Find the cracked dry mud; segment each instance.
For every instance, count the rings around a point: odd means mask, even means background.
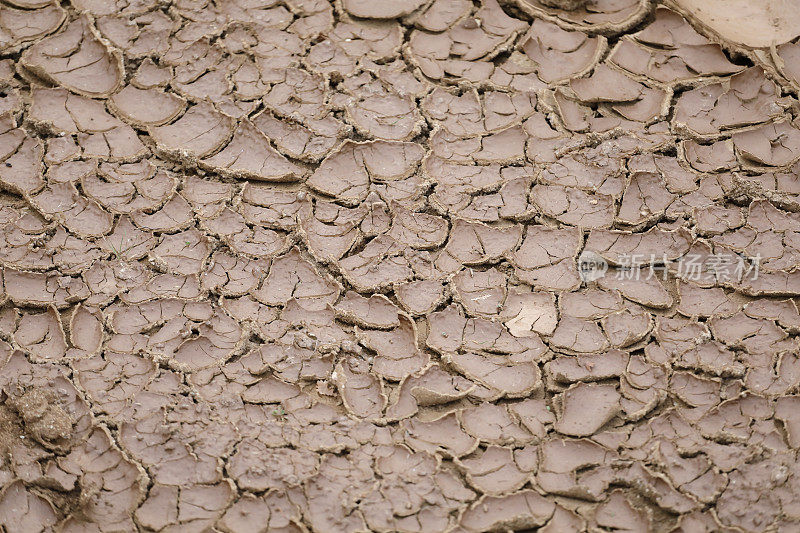
[[[177,0],[1,0],[0,13],[0,532],[477,532],[482,531],[791,532],[800,530],[800,16],[788,3],[708,0]],[[586,279],[578,269],[582,253],[608,263],[606,275]],[[740,258],[759,258],[757,278],[732,268]],[[632,256],[646,259],[636,278],[626,277]],[[679,265],[699,258],[700,268],[688,272]]]

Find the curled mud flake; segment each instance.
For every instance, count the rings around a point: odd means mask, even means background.
[[[453,221],[448,243],[435,260],[435,266],[445,272],[456,272],[464,266],[475,266],[483,264],[496,262],[518,245],[522,232],[521,225],[502,227],[470,222],[461,219],[457,219]]]
[[[52,361],[61,362],[67,353],[67,345],[63,326],[60,315],[56,309],[52,307],[45,312],[38,314],[23,314],[14,333],[13,337],[16,343],[29,353],[34,361]]]
[[[791,273],[785,272],[766,272],[758,276],[758,279],[744,278],[736,288],[748,295],[755,296],[796,296],[800,295],[800,276],[796,271]]]
[[[249,227],[245,218],[240,214],[226,208],[217,217],[202,222],[201,226],[218,237],[236,253],[258,259],[268,259],[287,251],[291,244],[287,234],[258,226]]]
[[[113,216],[104,210],[99,205],[80,194],[72,183],[54,183],[30,198],[30,203],[45,216],[62,224],[68,229],[84,237],[101,237],[112,230]]]
[[[495,267],[485,271],[463,270],[452,277],[451,284],[455,297],[462,305],[469,316],[485,316],[496,315],[504,306],[507,294],[507,277]]]
[[[328,304],[333,304],[338,299],[341,288],[335,280],[329,276],[321,274],[314,265],[301,256],[297,249],[293,249],[288,253],[275,259],[266,278],[258,291],[253,291],[253,296],[266,305],[277,306],[283,306],[291,299],[296,299],[310,310],[325,310]]]
[[[157,89],[148,89],[144,90],[128,85],[118,92],[112,95],[109,101],[109,105],[113,112],[122,119],[139,127],[154,126],[162,125],[175,119],[183,112],[186,106],[185,100],[171,93],[167,93]]]
[[[402,381],[396,400],[387,410],[387,418],[398,419],[408,418],[417,413],[419,407],[442,405],[458,400],[467,396],[475,389],[475,384],[460,376],[451,374],[444,370],[437,364],[434,364],[419,373],[409,376]]]
[[[624,270],[610,270],[602,277],[597,280],[599,286],[607,290],[617,290],[627,299],[647,307],[653,307],[659,309],[666,309],[673,305],[674,299],[667,287],[673,287],[672,281],[662,281],[656,276],[648,276],[646,271],[642,272],[635,268],[632,272]]]
[[[323,32],[332,28],[334,23],[333,10],[333,6],[328,2],[317,0],[290,0],[285,3],[295,15],[295,19],[289,26],[287,30],[297,35],[303,39],[315,39]]]
[[[556,505],[533,490],[523,490],[507,496],[496,497],[492,496],[484,496],[473,504],[461,517],[459,524],[466,531],[499,531],[507,529],[512,530],[534,528],[542,526],[550,520],[555,510]]]
[[[660,174],[668,190],[673,194],[688,193],[694,191],[698,188],[697,181],[698,176],[694,173],[681,166],[679,159],[659,154],[648,153],[635,155],[628,160],[628,168],[630,172],[635,173],[639,172]]]
[[[716,338],[728,345],[736,347],[743,346],[752,354],[778,352],[794,348],[794,341],[789,340],[786,332],[770,320],[754,319],[747,317],[742,313],[738,313],[728,318],[714,317],[709,322],[712,332]]]
[[[418,135],[424,122],[413,97],[403,96],[385,88],[376,80],[353,89],[354,99],[345,106],[345,111],[349,122],[355,127],[358,132],[367,137],[389,141],[407,141]]]
[[[701,172],[721,172],[736,168],[738,165],[735,154],[733,141],[729,139],[708,144],[700,144],[696,141],[690,140],[681,141],[680,150],[681,154],[690,167]]]
[[[102,320],[102,316],[99,310],[95,308],[89,308],[79,303],[74,309],[70,318],[69,327],[69,338],[71,347],[66,356],[72,358],[84,358],[95,354],[100,350],[104,337],[104,332]]]
[[[111,260],[134,261],[140,259],[156,246],[156,239],[151,233],[140,230],[134,226],[129,217],[125,216],[119,218],[113,231],[109,234],[103,237],[100,244],[108,252],[112,255]]]
[[[231,505],[215,526],[226,533],[245,533],[265,527],[280,533],[300,533],[304,530],[296,524],[299,522],[299,512],[284,493],[275,492],[264,496],[256,496],[249,494],[244,494]]]
[[[202,273],[200,279],[202,288],[224,296],[242,296],[257,288],[265,273],[269,271],[270,265],[269,260],[254,260],[238,257],[229,253],[217,251],[213,254],[211,259]]]
[[[559,349],[575,353],[598,353],[607,349],[609,344],[599,325],[594,321],[581,319],[568,316],[562,316],[550,339],[550,345],[555,349]]]
[[[166,66],[160,66],[155,63],[150,58],[146,58],[141,63],[139,67],[133,75],[130,81],[132,85],[140,89],[151,89],[160,87],[164,87],[168,84],[172,77],[172,72],[170,68]]]
[[[470,352],[449,355],[447,357],[454,368],[471,379],[493,389],[496,395],[501,395],[509,398],[526,397],[542,386],[540,369],[536,363],[525,361],[518,362],[506,355],[482,354]]]
[[[539,19],[534,19],[529,32],[525,35],[521,49],[527,58],[534,63],[534,70],[539,78],[546,83],[558,83],[584,74],[599,60],[600,56],[606,48],[606,38],[599,36],[591,37],[581,32],[565,30],[555,24]]]
[[[620,376],[625,372],[628,364],[629,357],[626,352],[619,350],[611,350],[603,354],[583,354],[572,357],[558,357],[545,364],[545,374],[554,381],[564,383],[599,381]]]
[[[162,207],[155,211],[151,212],[148,210],[139,210],[131,212],[131,218],[135,225],[146,231],[163,232],[171,232],[185,229],[192,225],[193,217],[191,206],[181,194],[177,193],[172,196]]]
[[[534,292],[513,288],[509,292],[506,305],[502,312],[504,316],[511,317],[503,323],[514,337],[523,337],[532,336],[533,333],[541,335],[551,335],[555,329],[558,321],[554,294],[545,292]]]
[[[646,509],[638,509],[633,506],[626,497],[623,491],[616,490],[612,492],[607,501],[603,502],[595,509],[593,520],[599,528],[607,528],[611,530],[636,532],[639,531],[649,531],[652,526],[652,520],[650,512]]]
[[[445,299],[445,288],[442,281],[434,280],[418,280],[394,285],[394,292],[398,302],[403,308],[407,312],[415,316],[425,315],[430,313],[436,309]]]
[[[621,73],[603,65],[599,65],[590,77],[574,79],[570,81],[570,86],[579,100],[590,103],[605,102],[631,102],[641,98],[644,86]]]
[[[791,42],[787,42],[782,44],[771,50],[772,60],[776,69],[783,77],[787,79],[796,91],[800,85],[800,52],[800,47],[796,38]]]
[[[87,305],[105,305],[115,298],[118,294],[142,285],[151,277],[146,269],[141,263],[120,261],[97,261],[90,267],[81,271],[90,293],[86,301]]]
[[[606,228],[612,226],[616,211],[616,206],[612,197],[602,194],[591,194],[577,189],[558,186],[535,185],[531,193],[531,200],[544,214],[565,224],[587,228]]]
[[[210,253],[210,247],[204,235],[195,229],[191,229],[180,233],[164,236],[160,244],[150,252],[150,259],[176,275],[200,274],[203,264]]]
[[[432,313],[428,319],[429,332],[426,341],[428,347],[442,354],[451,354],[462,350],[484,352],[507,355],[506,359],[498,358],[495,362],[499,364],[512,364],[520,362],[529,362],[537,360],[547,351],[539,336],[531,336],[518,338],[513,336],[498,322],[479,318],[464,318],[458,305],[452,304],[442,311]],[[526,380],[532,376],[524,374],[521,379]],[[538,369],[532,374],[538,377]],[[474,354],[469,357],[481,357]]]
[[[579,292],[569,292],[561,294],[559,300],[561,313],[566,316],[592,320],[602,318],[610,314],[623,308],[623,301],[619,293],[615,291],[606,291],[595,288],[589,288]]]
[[[45,38],[32,46],[21,55],[21,65],[36,75],[55,84],[60,85],[76,93],[91,97],[100,97],[110,95],[120,86],[124,77],[124,69],[121,56],[118,51],[109,50],[95,34],[90,22],[86,18],[81,17],[67,25],[61,33]]]
[[[38,139],[28,135],[24,130],[14,128],[14,121],[10,119],[0,119],[0,161],[0,184],[4,189],[17,194],[32,194],[40,190],[44,183],[42,176],[44,169],[42,158],[44,154],[42,142]]]
[[[28,119],[40,127],[61,135],[68,134],[77,134],[78,143],[83,150],[85,157],[121,161],[135,159],[147,153],[147,150],[132,128],[107,112],[103,104],[95,100],[72,94],[63,89],[34,89]]]
[[[693,217],[695,220],[695,226],[698,232],[703,235],[710,236],[721,234],[734,230],[742,226],[745,222],[742,210],[738,207],[728,207],[713,205],[708,207],[694,208]]]
[[[447,161],[459,163],[500,164],[504,165],[525,162],[525,143],[527,137],[522,127],[517,125],[496,133],[490,134],[484,137],[472,137],[464,139],[460,139],[445,129],[438,130],[431,138],[431,143],[433,150],[433,155]]]
[[[359,292],[383,291],[398,283],[409,281],[414,275],[409,257],[405,253],[406,248],[387,235],[382,235],[370,241],[359,253],[343,258],[338,263],[344,277]]]
[[[392,227],[388,234],[398,242],[414,248],[423,250],[437,248],[443,244],[447,238],[449,230],[447,220],[441,217],[424,213],[419,213],[408,210],[398,204],[392,204]]]
[[[123,164],[115,170],[101,165],[99,173],[91,172],[85,174],[81,177],[80,182],[83,192],[90,198],[109,211],[119,214],[129,214],[137,211],[157,209],[173,196],[178,180],[176,176],[163,170],[153,172],[145,168],[143,172],[138,172],[143,165],[135,164]]]
[[[624,163],[621,157],[604,153],[602,147],[586,148],[565,155],[555,162],[549,164],[540,177],[541,182],[550,185],[559,185],[609,195],[619,199],[625,188]]]
[[[404,433],[406,444],[414,450],[427,452],[431,454],[442,453],[450,457],[460,457],[472,453],[478,446],[479,441],[466,433],[461,427],[454,413],[450,413],[440,418],[429,422],[424,422],[414,418],[401,422],[400,426]]]
[[[529,167],[502,166],[497,164],[472,166],[449,163],[444,163],[437,157],[430,157],[425,170],[436,183],[430,202],[436,211],[449,214],[452,218],[464,221],[481,222],[498,222],[503,209],[504,195],[508,197],[508,191],[503,190],[504,184],[533,174],[533,169]],[[522,190],[521,202],[527,203],[527,190]]]
[[[508,16],[495,0],[484,0],[478,10],[470,17],[463,18],[444,33],[433,34],[417,30],[413,31],[409,39],[407,52],[411,59],[426,76],[435,79],[449,77],[477,82],[484,81],[491,76],[494,66],[489,60],[508,48],[514,38],[528,28],[527,23]]]
[[[731,77],[726,83],[720,82],[699,87],[681,94],[676,102],[673,120],[673,126],[681,131],[685,131],[699,138],[715,138],[722,132],[762,123],[779,116],[783,111],[778,88],[775,83],[768,79],[761,68],[753,67]]]
[[[789,166],[796,162],[798,158],[797,153],[800,148],[800,131],[788,122],[778,122],[733,135],[733,143],[744,164],[754,164],[758,166]]]
[[[555,421],[555,416],[549,409],[544,400],[529,399],[508,405],[509,413],[516,417],[523,428],[527,429],[533,437],[532,442],[538,442],[545,438],[548,432],[552,429],[552,425]]]
[[[465,0],[435,0],[423,10],[417,14],[411,17],[416,27],[431,32],[441,32],[446,30],[470,12],[471,4]]]
[[[346,293],[342,300],[336,304],[335,309],[337,316],[342,320],[353,323],[361,327],[373,329],[391,329],[400,325],[399,310],[390,300],[383,295],[375,294],[367,298],[351,291]]]
[[[60,276],[54,273],[48,274],[17,271],[6,267],[3,274],[5,285],[5,291],[9,298],[18,306],[46,307],[53,305],[59,309],[67,308],[71,303],[81,301],[89,296],[89,289],[81,279],[67,276]]]
[[[211,154],[226,144],[234,133],[234,122],[231,118],[216,111],[211,104],[204,102],[191,107],[178,120],[171,124],[163,126],[148,127],[148,130],[158,149],[178,159],[185,159],[202,158]]]
[[[595,501],[602,500],[606,489],[614,477],[611,465],[617,458],[617,454],[597,443],[586,439],[553,439],[544,440],[540,447],[540,460],[536,478],[537,485],[546,492]]]
[[[58,516],[52,503],[48,500],[27,489],[22,480],[18,480],[5,486],[0,494],[0,526],[9,531],[24,531],[34,533],[44,533],[54,527],[58,520]]]
[[[567,27],[592,33],[613,34],[620,33],[634,26],[647,16],[650,10],[650,4],[645,0],[624,0],[620,1],[606,0],[588,2],[584,0],[514,0],[515,5],[533,17],[541,17]]]
[[[320,75],[313,75],[303,70],[295,68],[289,68],[282,72],[282,77],[271,88],[263,98],[264,105],[273,111],[277,116],[287,118],[304,124],[310,127],[318,121],[332,118],[326,100],[324,78]]]
[[[529,283],[535,287],[553,290],[573,290],[580,286],[580,281],[575,260],[581,245],[582,237],[580,232],[576,229],[556,229],[545,226],[531,225],[526,228],[525,236],[520,247],[508,256],[510,261],[515,268],[515,273],[522,281]]]
[[[289,346],[281,344],[269,344],[263,345],[240,360],[242,364],[254,376],[263,374],[267,366],[274,371],[276,376],[290,383],[327,379],[333,370],[332,358],[328,356],[323,356],[312,348],[301,347],[296,344]]]
[[[161,298],[179,298],[187,300],[198,300],[202,295],[198,278],[194,275],[182,276],[170,274],[159,274],[149,278],[145,283],[136,286],[119,295],[121,301],[131,304],[136,304]],[[121,272],[118,278],[127,276],[125,272]],[[132,280],[125,278],[126,283]]]
[[[561,394],[555,397],[557,420],[553,428],[560,433],[573,436],[591,436],[620,412],[621,408],[620,404],[621,396],[615,385],[580,383],[571,387]]]
[[[346,77],[356,73],[358,61],[364,59],[378,61],[390,59],[398,52],[402,43],[402,35],[401,28],[397,23],[353,20],[349,22],[339,22],[332,31],[327,32],[327,39],[312,46],[305,61],[311,70],[326,75]]]
[[[684,227],[676,230],[667,230],[656,226],[642,233],[634,233],[610,230],[593,230],[589,232],[589,236],[584,249],[598,254],[611,263],[625,267],[641,267],[653,264],[658,265],[666,260],[674,261],[688,253],[692,242],[692,236]],[[663,274],[663,271],[656,271],[657,274]],[[633,257],[636,257],[635,265]]]
[[[190,203],[194,211],[201,219],[212,218],[220,214],[225,207],[227,202],[232,200],[234,193],[234,188],[233,184],[214,181],[193,176],[186,176],[182,193],[183,197]]]
[[[740,305],[733,300],[720,287],[704,289],[692,283],[679,281],[678,284],[678,290],[680,303],[677,309],[677,311],[685,316],[691,317],[730,316],[740,310]]]
[[[757,299],[745,305],[744,312],[749,317],[776,321],[779,325],[790,333],[797,333],[798,328],[800,328],[800,314],[794,301],[789,299],[785,300]]]
[[[341,125],[320,121],[313,128],[281,120],[277,118],[266,110],[253,118],[253,125],[273,142],[279,151],[292,158],[312,162],[317,162],[329,154],[339,142],[341,135]]]
[[[487,444],[500,446],[511,445],[516,447],[525,445],[537,440],[535,435],[527,431],[524,419],[519,415],[519,411],[510,406],[518,406],[522,404],[509,404],[510,411],[504,406],[484,402],[477,406],[462,410],[459,416],[462,426],[469,434]],[[520,416],[521,424],[514,416]]]
[[[300,235],[306,243],[310,252],[315,259],[327,263],[331,263],[339,260],[364,239],[363,224],[369,216],[367,207],[363,205],[353,209],[344,208],[333,202],[318,201],[314,203],[306,202],[299,211],[300,227]]]
[[[652,318],[649,312],[637,305],[629,305],[626,309],[609,315],[601,319],[601,325],[605,334],[609,340],[612,347],[623,348],[630,346],[644,339],[650,332],[653,326]]]
[[[660,176],[650,173],[635,173],[631,177],[622,200],[617,220],[623,224],[638,225],[661,218],[676,196],[669,192]]]
[[[269,141],[248,119],[244,119],[234,132],[232,140],[223,150],[213,156],[200,161],[200,167],[229,176],[239,178],[247,178],[266,181],[295,181],[304,175],[304,169],[296,164],[289,161],[269,144]]]
[[[135,512],[135,516],[137,523],[145,527],[156,530],[160,530],[178,522],[178,500],[179,488],[159,484],[155,484],[148,490],[148,496]]]
[[[355,17],[373,19],[390,19],[399,18],[412,13],[426,3],[424,0],[403,0],[399,1],[381,0],[371,2],[367,0],[343,0],[343,6],[346,12]]]
[[[610,62],[630,72],[662,83],[676,85],[694,82],[710,76],[722,76],[735,74],[744,68],[729,61],[718,44],[697,33],[681,15],[667,8],[658,6],[656,10],[654,21],[640,31],[622,39],[612,52]]]
[[[800,25],[793,15],[790,6],[777,2],[771,2],[755,5],[748,2],[739,0],[731,4],[715,0],[704,2],[697,0],[673,0],[671,4],[696,24],[716,37],[750,48],[765,48],[789,41],[800,35]]]
[[[439,123],[448,132],[457,138],[498,132],[521,122],[535,112],[536,98],[535,93],[520,93],[512,94],[496,91],[490,91],[480,95],[475,91],[466,92],[460,97],[440,88],[437,88],[422,101],[422,109],[431,119]]]
[[[19,9],[5,5],[0,10],[0,46],[10,51],[32,41],[38,41],[57,30],[65,19],[66,13],[60,6],[47,2],[42,2],[37,5],[22,5],[26,2],[12,2],[10,3],[24,9]]]
[[[307,184],[319,192],[332,196],[348,205],[356,205],[366,199],[370,188],[370,183],[390,182],[404,179],[415,171],[424,154],[423,150],[416,144],[380,141],[358,143],[347,140],[338,150],[326,158],[308,179]]]
[[[484,450],[480,449],[469,456],[454,461],[466,472],[466,478],[471,485],[484,494],[495,496],[515,491],[521,488],[528,481],[531,469],[536,467],[535,448],[526,448],[519,450],[495,446],[489,446]],[[525,460],[532,454],[535,459],[531,462]]]
[[[430,356],[418,348],[416,323],[405,315],[399,315],[400,326],[388,331],[369,330],[359,331],[358,335],[362,344],[377,354],[372,364],[372,371],[384,378],[391,381],[399,381],[420,370],[427,365]]]
[[[148,56],[159,57],[169,50],[170,34],[179,29],[179,25],[165,13],[158,10],[154,10],[128,19],[111,14],[97,18],[94,23],[101,35],[110,41],[112,45],[124,52],[126,56],[140,58]]]
[[[136,513],[137,520],[141,518],[141,523],[164,528],[163,530],[176,530],[199,531],[210,528],[223,514],[231,505],[235,497],[236,491],[229,480],[212,484],[191,484],[181,487],[172,487],[159,484],[155,484],[151,489],[148,497]]]
[[[335,372],[337,386],[346,409],[355,417],[368,420],[377,420],[382,418],[387,402],[382,381],[369,371],[369,363],[364,359],[352,357],[337,366]]]
[[[800,398],[797,396],[786,396],[777,399],[775,409],[775,417],[782,423],[787,436],[787,441],[792,448],[796,448],[800,443],[800,419],[798,419],[798,407],[800,404]]]
[[[717,378],[708,378],[698,376],[691,372],[682,371],[678,371],[673,373],[669,380],[669,393],[674,395],[689,406],[693,408],[699,408],[698,411],[703,414],[720,403],[721,393],[721,381]]]

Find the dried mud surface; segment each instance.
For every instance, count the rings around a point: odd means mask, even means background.
[[[789,24],[778,23],[762,48],[724,39],[726,18],[711,33],[686,0],[668,6],[644,0],[244,0],[209,1],[2,0],[0,11],[0,528],[5,532],[382,532],[575,531],[788,532],[800,530],[800,179],[800,45]],[[579,256],[609,266],[603,276],[581,276]],[[636,278],[622,277],[633,256],[642,261]]]

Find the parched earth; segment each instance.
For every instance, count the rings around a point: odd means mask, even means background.
[[[0,14],[0,530],[6,532],[455,532],[534,530],[545,532],[795,532],[800,530],[800,312],[800,101],[800,14],[789,2],[601,0],[177,0],[2,0]]]

